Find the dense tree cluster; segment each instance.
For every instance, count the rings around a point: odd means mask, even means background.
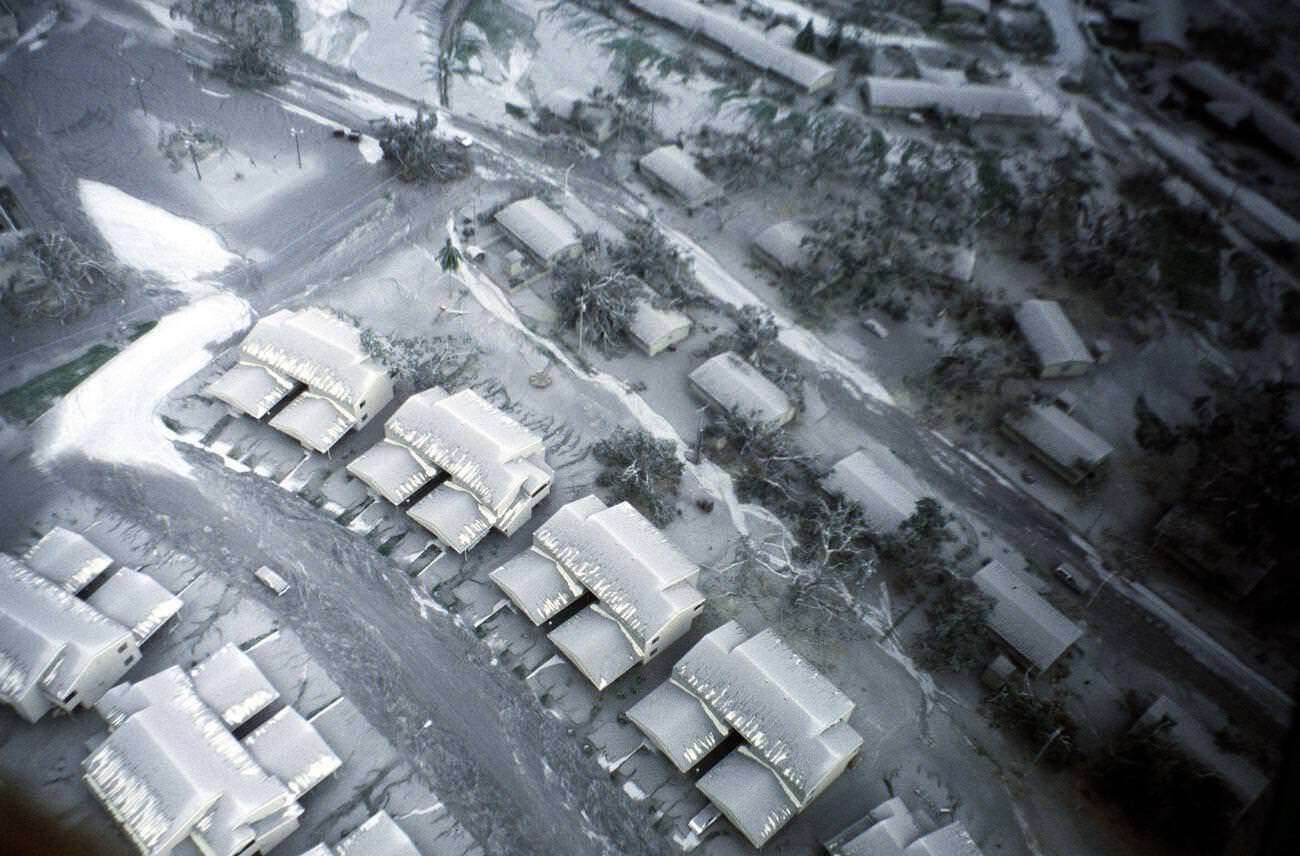
[[[592,449],[593,456],[603,467],[596,480],[597,485],[606,490],[615,502],[628,501],[658,527],[665,527],[675,518],[675,505],[684,466],[677,454],[676,445],[670,440],[658,440],[643,430],[631,430],[620,428],[612,435],[596,443]]]
[[[635,318],[639,301],[643,297],[644,287],[640,280],[622,268],[606,264],[598,252],[589,251],[557,262],[554,271],[555,285],[552,296],[557,309],[559,323],[576,331],[580,350],[590,343],[607,356],[621,353],[625,350],[627,330]]]
[[[608,250],[610,261],[643,281],[668,305],[675,307],[699,302],[703,295],[694,273],[693,260],[677,246],[673,245],[653,221],[640,217],[625,232],[624,241],[610,246]]]
[[[947,670],[968,672],[987,665],[995,650],[994,638],[986,623],[993,606],[993,600],[983,593],[970,580],[944,575],[937,593],[927,609],[928,629],[920,639],[918,662],[929,671]]]
[[[436,134],[437,115],[420,110],[413,119],[396,118],[382,122],[376,133],[384,158],[392,163],[400,180],[412,183],[448,182],[463,178],[472,172],[472,161],[467,149],[453,141]]]
[[[183,16],[202,24],[226,31],[238,39],[284,44],[291,43],[298,38],[297,19],[298,8],[294,0],[178,0],[169,7],[172,17]]]
[[[101,258],[61,231],[31,233],[8,245],[0,256],[0,270],[4,279],[0,283],[0,295],[4,305],[19,321],[26,322],[44,319],[66,320],[83,314],[104,298],[122,293],[125,289],[125,275],[116,263]]]
[[[288,81],[287,69],[279,60],[270,42],[262,37],[252,36],[239,36],[227,46],[227,53],[213,64],[213,73],[236,86],[248,89],[280,85]]]
[[[1029,691],[1006,686],[986,699],[986,708],[997,726],[1021,738],[1036,752],[1042,751],[1042,760],[1053,766],[1060,767],[1068,766],[1078,760],[1080,751],[1077,742],[1078,726],[1059,699],[1048,700],[1039,698]]]

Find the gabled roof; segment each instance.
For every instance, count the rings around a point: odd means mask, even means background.
[[[670,189],[688,207],[693,208],[701,206],[718,199],[723,195],[722,189],[696,168],[693,158],[677,145],[665,145],[643,156],[639,161],[640,169],[656,178]]]
[[[808,261],[810,252],[803,242],[811,233],[809,229],[796,221],[782,221],[767,227],[754,238],[754,246],[764,257],[773,261],[783,269],[792,270],[804,266]]]
[[[341,408],[330,399],[308,391],[299,395],[271,419],[269,424],[274,428],[292,437],[301,443],[322,454],[328,452],[343,435],[360,421],[355,415]]]
[[[732,16],[710,9],[688,0],[628,0],[633,7],[652,16],[672,23],[688,33],[699,33],[753,65],[776,74],[810,92],[815,91],[831,83],[835,73],[834,68],[812,57],[768,41],[759,30]]]
[[[61,699],[68,694],[93,660],[106,651],[133,641],[129,630],[101,613],[63,588],[35,573],[18,560],[6,554],[0,554],[0,613],[8,618],[0,625],[0,685],[28,689],[38,680],[51,698]],[[51,659],[50,652],[60,652]]]
[[[780,779],[763,763],[756,759],[747,747],[742,746],[722,759],[697,781],[697,786],[729,819],[755,847],[761,847],[799,812],[799,807],[785,790]]]
[[[255,419],[261,419],[286,397],[293,389],[294,383],[283,376],[261,365],[246,363],[237,363],[206,388],[206,395],[224,402]]]
[[[1063,311],[1059,303],[1054,300],[1025,300],[1018,308],[1015,315],[1018,326],[1043,367],[1072,363],[1094,363],[1093,356]]]
[[[311,790],[341,767],[342,762],[313,726],[293,708],[285,707],[243,739],[242,743],[259,765],[284,783],[296,799]]]
[[[583,609],[548,634],[548,638],[588,679],[598,690],[602,690],[634,667],[641,659],[640,652],[634,647],[619,622],[597,603]]]
[[[903,856],[982,856],[981,851],[961,822],[957,821],[939,828],[919,838],[906,848]]]
[[[830,491],[840,493],[859,505],[867,522],[886,533],[895,530],[900,524],[914,513],[918,497],[888,474],[865,452],[857,451],[839,461],[822,481],[823,487]]]
[[[681,311],[655,306],[651,295],[646,292],[636,305],[636,311],[627,331],[630,337],[646,351],[657,351],[659,344],[663,342],[677,342],[689,335],[692,324],[691,319]]]
[[[755,418],[761,424],[775,426],[783,425],[793,418],[794,410],[788,398],[782,390],[734,352],[728,351],[711,358],[690,373],[689,380],[713,403],[726,410],[735,409],[743,416]]]
[[[1060,409],[1049,404],[1030,405],[1023,414],[1008,414],[1003,421],[1022,441],[1030,445],[1045,459],[1061,470],[1082,476],[1108,458],[1113,450],[1110,444]]]
[[[195,690],[201,699],[218,714],[226,725],[232,728],[239,726],[278,699],[278,692],[248,655],[232,643],[227,643],[194,668],[191,674]]]
[[[382,810],[364,822],[355,830],[342,840],[334,849],[338,856],[420,856],[419,852],[411,841],[386,811]]]
[[[536,197],[530,197],[512,203],[499,211],[495,216],[496,221],[517,241],[522,244],[534,255],[546,262],[551,262],[561,255],[574,251],[581,243],[577,230],[570,221]]]
[[[401,443],[386,438],[346,465],[348,472],[361,480],[394,505],[400,505],[436,477],[438,470],[433,464]]]
[[[113,564],[113,559],[80,533],[71,531],[60,526],[55,526],[42,537],[23,557],[24,563],[32,570],[75,595],[98,577]]]
[[[131,568],[121,568],[87,598],[87,602],[105,615],[130,629],[138,644],[142,644],[181,609],[183,602],[151,577]]]
[[[993,598],[994,605],[988,619],[990,628],[1039,671],[1045,671],[1083,635],[1083,631],[1036,592],[1027,581],[996,560],[992,560],[973,576],[973,582],[986,594]]]
[[[871,111],[906,112],[930,109],[942,109],[973,120],[989,118],[1039,119],[1043,116],[1030,99],[1017,89],[983,84],[952,85],[921,80],[878,77],[867,77],[863,85]]]
[[[981,856],[981,852],[961,822],[954,822],[922,835],[918,824],[911,811],[900,798],[895,797],[876,807],[866,816],[832,838],[826,845],[829,856]]]

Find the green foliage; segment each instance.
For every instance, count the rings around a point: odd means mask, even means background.
[[[1143,396],[1139,395],[1135,400],[1134,411],[1137,424],[1135,430],[1135,440],[1140,448],[1160,454],[1167,455],[1176,450],[1182,441],[1180,433],[1171,428],[1169,424],[1150,409]]]
[[[649,41],[638,36],[617,35],[609,38],[601,43],[604,48],[612,53],[611,65],[620,76],[639,75],[646,71],[654,72],[660,79],[676,72],[684,79],[689,78],[689,69],[677,54],[663,51]]]
[[[399,180],[411,183],[448,182],[468,176],[472,171],[472,162],[468,150],[453,141],[441,138],[436,134],[437,116],[419,111],[414,119],[407,120],[396,117],[381,124],[376,134],[385,159],[392,162]]]
[[[267,39],[239,36],[227,46],[227,54],[214,63],[213,73],[235,86],[251,89],[282,85],[288,81],[287,69],[280,62]]]
[[[1004,687],[986,700],[985,705],[993,721],[998,727],[1018,736],[1035,752],[1043,750],[1042,760],[1057,768],[1068,766],[1079,760],[1079,751],[1076,740],[1078,725],[1058,699],[1046,700],[1038,698],[1030,692]]]
[[[441,269],[445,272],[454,272],[458,271],[462,263],[462,255],[460,251],[452,242],[450,238],[447,238],[443,246],[437,253],[437,260]]]
[[[794,49],[802,53],[812,55],[816,53],[817,41],[813,20],[810,18],[804,27],[797,35],[794,42]]]
[[[119,352],[118,348],[102,344],[96,345],[76,359],[46,372],[19,386],[0,394],[0,417],[14,425],[25,425],[31,423],[52,406],[54,402],[73,388]]]
[[[1223,780],[1190,757],[1162,734],[1167,722],[1153,726],[1131,730],[1109,744],[1095,759],[1089,770],[1089,780],[1092,792],[1119,808],[1135,826],[1152,834],[1187,856],[1209,856],[1223,852],[1242,804]]]
[[[580,349],[592,341],[604,355],[617,355],[625,350],[625,335],[635,316],[643,287],[635,277],[621,269],[608,267],[596,253],[584,253],[579,256],[561,259],[555,266],[554,274],[556,282],[552,295],[561,325],[574,329],[578,333]]]
[[[995,648],[993,636],[986,623],[993,606],[992,599],[980,591],[971,580],[945,576],[936,597],[927,609],[929,627],[920,641],[918,661],[927,670],[971,671],[986,665],[993,655]]]
[[[680,485],[684,465],[677,455],[676,445],[671,440],[657,440],[645,431],[620,428],[611,436],[595,444],[592,449],[593,457],[604,466],[595,483],[607,491],[614,502],[628,501],[658,527],[667,526],[675,517],[675,501]]]
[[[0,301],[19,322],[26,323],[44,319],[67,320],[83,314],[98,301],[123,293],[126,286],[125,275],[116,263],[98,258],[72,238],[60,231],[27,234],[6,248],[0,258]]]

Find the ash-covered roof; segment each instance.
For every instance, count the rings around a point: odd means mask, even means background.
[[[23,557],[24,563],[32,570],[75,595],[97,578],[113,564],[113,559],[83,535],[56,525],[42,537]]]
[[[142,644],[181,609],[183,602],[150,576],[130,568],[121,568],[87,598],[89,604],[107,616],[130,629],[138,644]]]
[[[1198,60],[1184,64],[1173,72],[1176,79],[1198,91],[1209,100],[1230,103],[1236,102],[1249,107],[1250,117],[1257,129],[1277,147],[1296,159],[1300,159],[1300,125],[1275,104],[1238,81],[1207,61]]]
[[[867,522],[883,532],[892,531],[914,513],[918,497],[887,473],[865,452],[857,451],[839,461],[821,483],[827,490],[840,493],[859,505]]]
[[[863,85],[870,111],[903,112],[939,109],[973,120],[1006,118],[1013,119],[1042,119],[1042,115],[1029,98],[1018,89],[982,84],[953,85],[921,80],[878,77],[867,77]]]
[[[683,340],[689,334],[692,324],[691,319],[680,310],[656,307],[652,297],[647,291],[638,302],[636,312],[628,328],[628,335],[643,349],[652,355],[666,345]]]
[[[580,237],[574,225],[566,218],[534,196],[512,203],[499,211],[495,216],[496,221],[517,241],[522,244],[534,255],[546,262],[552,262],[559,256],[572,252],[581,245]]]
[[[278,692],[248,655],[233,643],[227,643],[194,668],[191,675],[196,692],[210,708],[216,711],[226,725],[234,729],[280,698]]]
[[[692,157],[677,145],[665,145],[643,156],[639,162],[640,169],[662,182],[689,208],[696,208],[718,199],[723,195],[721,187],[712,181],[697,168]]]
[[[809,229],[796,221],[782,221],[767,227],[754,238],[754,246],[762,255],[783,269],[794,270],[807,264],[810,256],[809,248],[804,245],[804,240],[811,234]]]
[[[1075,473],[1079,478],[1098,466],[1109,457],[1113,450],[1109,443],[1060,409],[1050,405],[1030,405],[1023,414],[1009,414],[1003,421],[1019,439],[1028,444],[1039,454],[1061,471]]]
[[[1017,323],[1042,367],[1075,363],[1094,363],[1092,354],[1067,317],[1057,301],[1035,299],[1022,302],[1015,313]]]
[[[243,739],[242,743],[259,765],[284,783],[295,798],[300,797],[338,770],[342,762],[309,721],[292,708],[285,707]]]
[[[714,404],[726,410],[736,409],[742,416],[753,418],[761,424],[771,426],[783,425],[794,417],[794,410],[788,398],[780,388],[734,352],[728,351],[711,358],[690,373],[689,379],[704,396]]]
[[[341,437],[357,424],[359,420],[355,415],[340,407],[331,399],[308,391],[299,395],[282,410],[273,417],[269,424],[273,427],[312,449],[323,454],[329,451]]]
[[[1036,592],[1027,581],[996,560],[992,560],[974,575],[973,581],[983,592],[993,598],[994,605],[988,619],[990,628],[1039,671],[1045,671],[1083,635],[1083,631]]]
[[[420,856],[419,852],[410,839],[386,811],[381,811],[372,816],[336,845],[335,850],[337,856]]]
[[[286,397],[293,389],[293,382],[262,365],[238,363],[207,387],[206,394],[223,402],[256,419],[261,419]]]
[[[346,465],[348,472],[361,480],[394,505],[400,505],[437,476],[438,470],[434,465],[402,444],[386,438]]]
[[[780,779],[744,745],[727,755],[698,780],[697,786],[710,800],[755,847],[761,847],[799,812],[799,807],[784,788]]]

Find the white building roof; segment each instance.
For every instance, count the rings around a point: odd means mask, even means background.
[[[1110,444],[1057,407],[1040,404],[1031,406],[1021,415],[1008,417],[1004,420],[1014,434],[1054,466],[1063,471],[1072,472],[1081,477],[1099,465],[1109,457],[1113,450]]]
[[[735,353],[728,350],[711,358],[690,373],[689,379],[703,396],[712,403],[725,410],[736,409],[741,415],[754,419],[763,425],[780,426],[790,421],[794,415],[794,409],[783,391]]]
[[[345,433],[358,424],[358,418],[340,407],[330,399],[308,391],[299,395],[269,421],[271,426],[297,440],[302,444],[323,454],[329,451]]]
[[[697,168],[692,157],[677,145],[665,145],[643,156],[639,161],[639,169],[655,178],[670,189],[688,208],[696,208],[721,198],[723,194],[721,187],[712,181]]]
[[[233,643],[227,643],[194,668],[191,675],[195,689],[201,699],[218,714],[226,725],[232,728],[238,727],[278,699],[280,695],[250,657]]]
[[[637,345],[652,356],[668,345],[680,342],[688,336],[692,325],[691,319],[683,313],[674,309],[656,307],[651,296],[647,293],[637,304],[637,310],[628,328],[628,334]]]
[[[599,690],[603,690],[641,661],[640,655],[617,620],[597,604],[592,604],[569,618],[548,634],[548,638],[584,675]]]
[[[525,246],[532,254],[546,262],[552,262],[561,255],[572,252],[581,245],[580,237],[574,225],[566,218],[534,196],[507,205],[495,215],[496,221],[517,241]]]
[[[75,595],[98,577],[113,564],[113,559],[80,533],[71,531],[60,526],[55,526],[42,537],[23,557],[24,563],[32,570]]]
[[[773,808],[780,803],[761,797],[772,790],[769,782],[751,775],[754,766],[737,759],[711,782],[709,795],[757,847],[824,790],[862,746],[862,738],[847,722],[854,703],[768,629],[751,637],[733,621],[705,635],[675,666],[669,682],[632,707],[627,714],[679,766],[692,764],[682,756],[702,757],[724,736],[723,729],[734,730],[745,739],[744,756],[767,771],[792,808],[787,817]],[[688,696],[706,712],[703,718],[689,713]],[[756,790],[757,794],[726,792],[732,784]]]
[[[8,701],[40,682],[46,694],[53,699],[62,699],[70,692],[96,657],[125,643],[134,644],[130,631],[57,585],[32,571],[12,556],[0,554],[0,625],[0,685]]]
[[[138,644],[142,644],[181,609],[183,602],[150,576],[130,568],[121,568],[86,599],[88,603],[105,615],[130,629]]]
[[[918,497],[888,474],[865,452],[857,451],[839,461],[822,481],[823,487],[829,491],[838,492],[861,507],[865,519],[874,527],[884,532],[891,532],[914,513]]]
[[[982,852],[961,822],[955,821],[918,838],[904,850],[903,856],[982,856]]]
[[[206,394],[224,402],[255,419],[261,419],[286,397],[293,390],[294,382],[262,365],[238,363],[207,387]]]
[[[826,850],[830,856],[901,856],[905,847],[919,837],[919,829],[914,817],[901,798],[893,797],[873,809],[864,817],[826,842]]]
[[[990,628],[1039,671],[1045,671],[1083,635],[1083,631],[1037,593],[1027,581],[996,560],[992,560],[971,578],[979,589],[994,599],[994,605],[988,619]]]
[[[834,68],[812,57],[768,41],[761,32],[735,17],[710,9],[688,0],[628,0],[633,7],[649,15],[672,23],[688,33],[700,33],[711,41],[761,69],[771,72],[811,92],[830,84],[834,78]]]
[[[284,783],[296,799],[311,790],[339,769],[342,762],[313,726],[293,708],[285,707],[243,739],[242,744],[261,767]]]
[[[1022,302],[1015,313],[1017,324],[1043,367],[1075,363],[1094,363],[1094,357],[1056,301],[1035,299]]]
[[[754,239],[754,245],[763,257],[774,262],[780,267],[787,270],[794,270],[807,264],[810,255],[808,247],[804,246],[804,241],[811,233],[807,227],[795,221],[782,221],[765,228]]]
[[[870,111],[905,113],[930,109],[941,109],[972,120],[1007,118],[1014,119],[1041,119],[1042,115],[1030,99],[1017,89],[981,84],[950,85],[921,80],[879,77],[868,77],[863,85]]]
[[[697,786],[711,802],[721,810],[738,830],[756,847],[761,847],[799,812],[799,808],[783,787],[780,779],[743,745],[722,759],[697,781]]]
[[[364,822],[355,830],[342,840],[334,849],[338,856],[420,856],[419,852],[406,834],[386,812],[382,810]]]
[[[438,472],[436,467],[404,445],[386,438],[346,465],[348,472],[361,480],[394,505],[400,505],[436,477]]]

